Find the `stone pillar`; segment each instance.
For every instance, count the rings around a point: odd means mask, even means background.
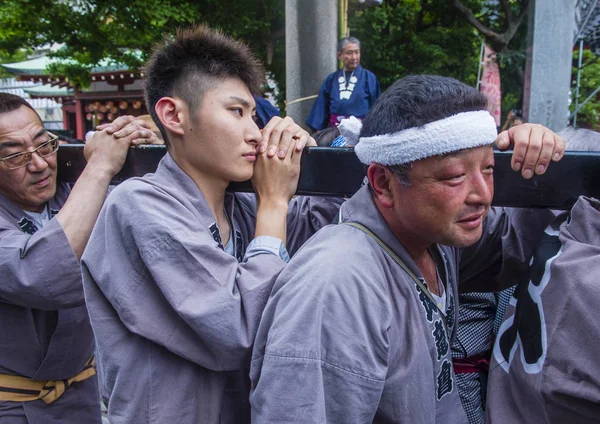
[[[336,48],[338,29],[338,0],[286,0],[285,4],[286,24],[286,101],[290,102],[300,98],[318,94],[321,85],[326,76],[337,68]],[[313,99],[291,104],[287,109],[287,115],[292,117],[296,122],[306,128],[305,121],[315,100]]]
[[[573,38],[575,22],[575,0],[530,0],[527,59],[525,74],[523,111],[525,119],[529,122],[542,124],[555,131],[560,131],[568,125],[568,112],[569,95],[572,67]]]

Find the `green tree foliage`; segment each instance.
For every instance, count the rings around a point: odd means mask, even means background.
[[[580,81],[579,102],[580,105],[586,99],[600,86],[600,60],[589,50],[583,50],[583,64]],[[597,93],[593,98],[580,109],[577,115],[577,127],[582,127],[597,131],[600,131],[600,94]],[[575,109],[575,102],[577,78],[576,80],[579,53],[575,50],[573,60],[573,73],[571,93],[572,93],[572,98],[570,109],[571,114]]]
[[[497,57],[500,69],[502,94],[502,114],[504,119],[511,109],[522,108],[522,103],[527,41],[527,26],[526,17],[529,10],[529,0],[452,0],[453,5],[462,15],[462,21],[472,26],[489,46],[497,52]]]
[[[381,6],[358,11],[352,14],[349,20],[350,33],[361,40],[363,61],[364,65],[375,73],[384,89],[397,79],[410,74],[433,74],[451,76],[472,85],[476,84],[478,64],[479,42],[473,30],[462,18],[457,10],[446,0],[386,0]]]
[[[485,39],[487,44],[498,53],[503,53],[510,48],[510,44],[522,26],[529,9],[529,0],[452,0],[455,8],[463,15],[464,19],[478,31]]]
[[[20,49],[12,53],[0,51],[0,63],[11,63],[23,61],[27,59],[28,54],[31,54],[31,51],[24,49]],[[4,68],[0,67],[0,78],[9,78],[14,76],[4,69]]]
[[[263,61],[279,86],[281,104],[285,86],[284,0],[247,0],[243,1],[201,0],[12,0],[0,2],[0,54],[9,55],[24,47],[30,48],[50,43],[64,43],[64,48],[56,54],[63,62],[50,68],[52,73],[67,75],[74,84],[84,86],[89,85],[89,70],[103,59],[109,63],[124,63],[134,69],[139,68],[147,58],[153,45],[165,34],[173,34],[176,29],[198,23],[206,23],[246,41]],[[351,34],[362,39],[363,65],[376,73],[384,89],[401,76],[426,73],[451,76],[475,86],[481,40],[485,39],[497,52],[501,71],[504,114],[521,103],[527,30],[524,17],[528,7],[528,0],[384,0],[381,6],[367,8],[356,6],[350,11],[349,24]]]
[[[225,2],[218,0],[13,0],[0,3],[0,52],[11,54],[24,47],[30,48],[51,43],[64,43],[64,47],[54,55],[65,60],[51,68],[50,73],[64,73],[76,84],[86,87],[89,83],[89,70],[104,60],[110,64],[123,63],[134,69],[139,68],[147,58],[153,45],[165,34],[172,34],[178,28],[184,28],[196,23],[207,23],[248,42],[263,61],[273,64],[272,57],[279,39],[283,36],[284,11],[284,0],[251,0],[240,2]]]

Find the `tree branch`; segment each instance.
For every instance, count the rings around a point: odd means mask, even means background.
[[[280,28],[276,30],[272,30],[270,38],[272,42],[284,37],[285,35],[285,28]]]
[[[504,37],[483,24],[475,17],[472,11],[468,7],[464,6],[460,0],[453,0],[454,6],[466,17],[467,21],[481,33],[496,44],[504,45],[505,43]]]
[[[512,10],[508,0],[500,0],[501,5],[505,13],[507,25],[507,28],[512,20]]]
[[[508,26],[506,31],[504,35],[507,45],[514,36],[518,29],[521,25],[524,19],[528,12],[529,8],[529,0],[523,0],[522,5],[521,13],[514,20],[508,21]]]

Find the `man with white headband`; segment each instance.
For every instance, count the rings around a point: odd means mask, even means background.
[[[490,208],[493,192],[494,140],[502,150],[513,146],[513,169],[521,171],[525,178],[544,172],[550,161],[562,158],[565,142],[552,132],[538,125],[524,125],[497,136],[494,120],[486,111],[486,99],[475,89],[448,77],[413,76],[398,81],[383,94],[365,119],[355,151],[365,165],[369,182],[341,207],[338,224],[325,227],[308,241],[279,276],[262,317],[255,343],[251,372],[252,385],[251,402],[254,422],[367,423],[467,423],[467,419],[460,402],[452,368],[450,346],[456,330],[459,272],[461,282],[483,281],[501,271],[508,282],[512,273],[522,272],[547,222],[554,217],[551,212],[539,211],[526,228],[514,228],[509,215],[500,208]],[[495,287],[477,287],[478,291],[499,289]]]

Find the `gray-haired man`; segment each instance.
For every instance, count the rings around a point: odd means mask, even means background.
[[[350,116],[354,116],[363,119],[381,93],[379,84],[374,74],[360,66],[361,53],[359,40],[354,37],[345,37],[338,42],[337,51],[338,58],[343,64],[342,68],[330,74],[323,83],[317,98],[306,121],[307,125],[317,130],[338,125],[341,120]]]
[[[98,388],[93,362],[94,340],[84,300],[79,259],[83,252],[107,192],[111,179],[121,168],[132,140],[157,139],[152,132],[135,124],[125,127],[123,137],[116,138],[103,131],[97,132],[85,146],[87,165],[73,188],[57,182],[57,162],[58,138],[45,130],[38,114],[23,98],[7,93],[0,94],[0,423],[20,424],[100,423],[100,408]]]

